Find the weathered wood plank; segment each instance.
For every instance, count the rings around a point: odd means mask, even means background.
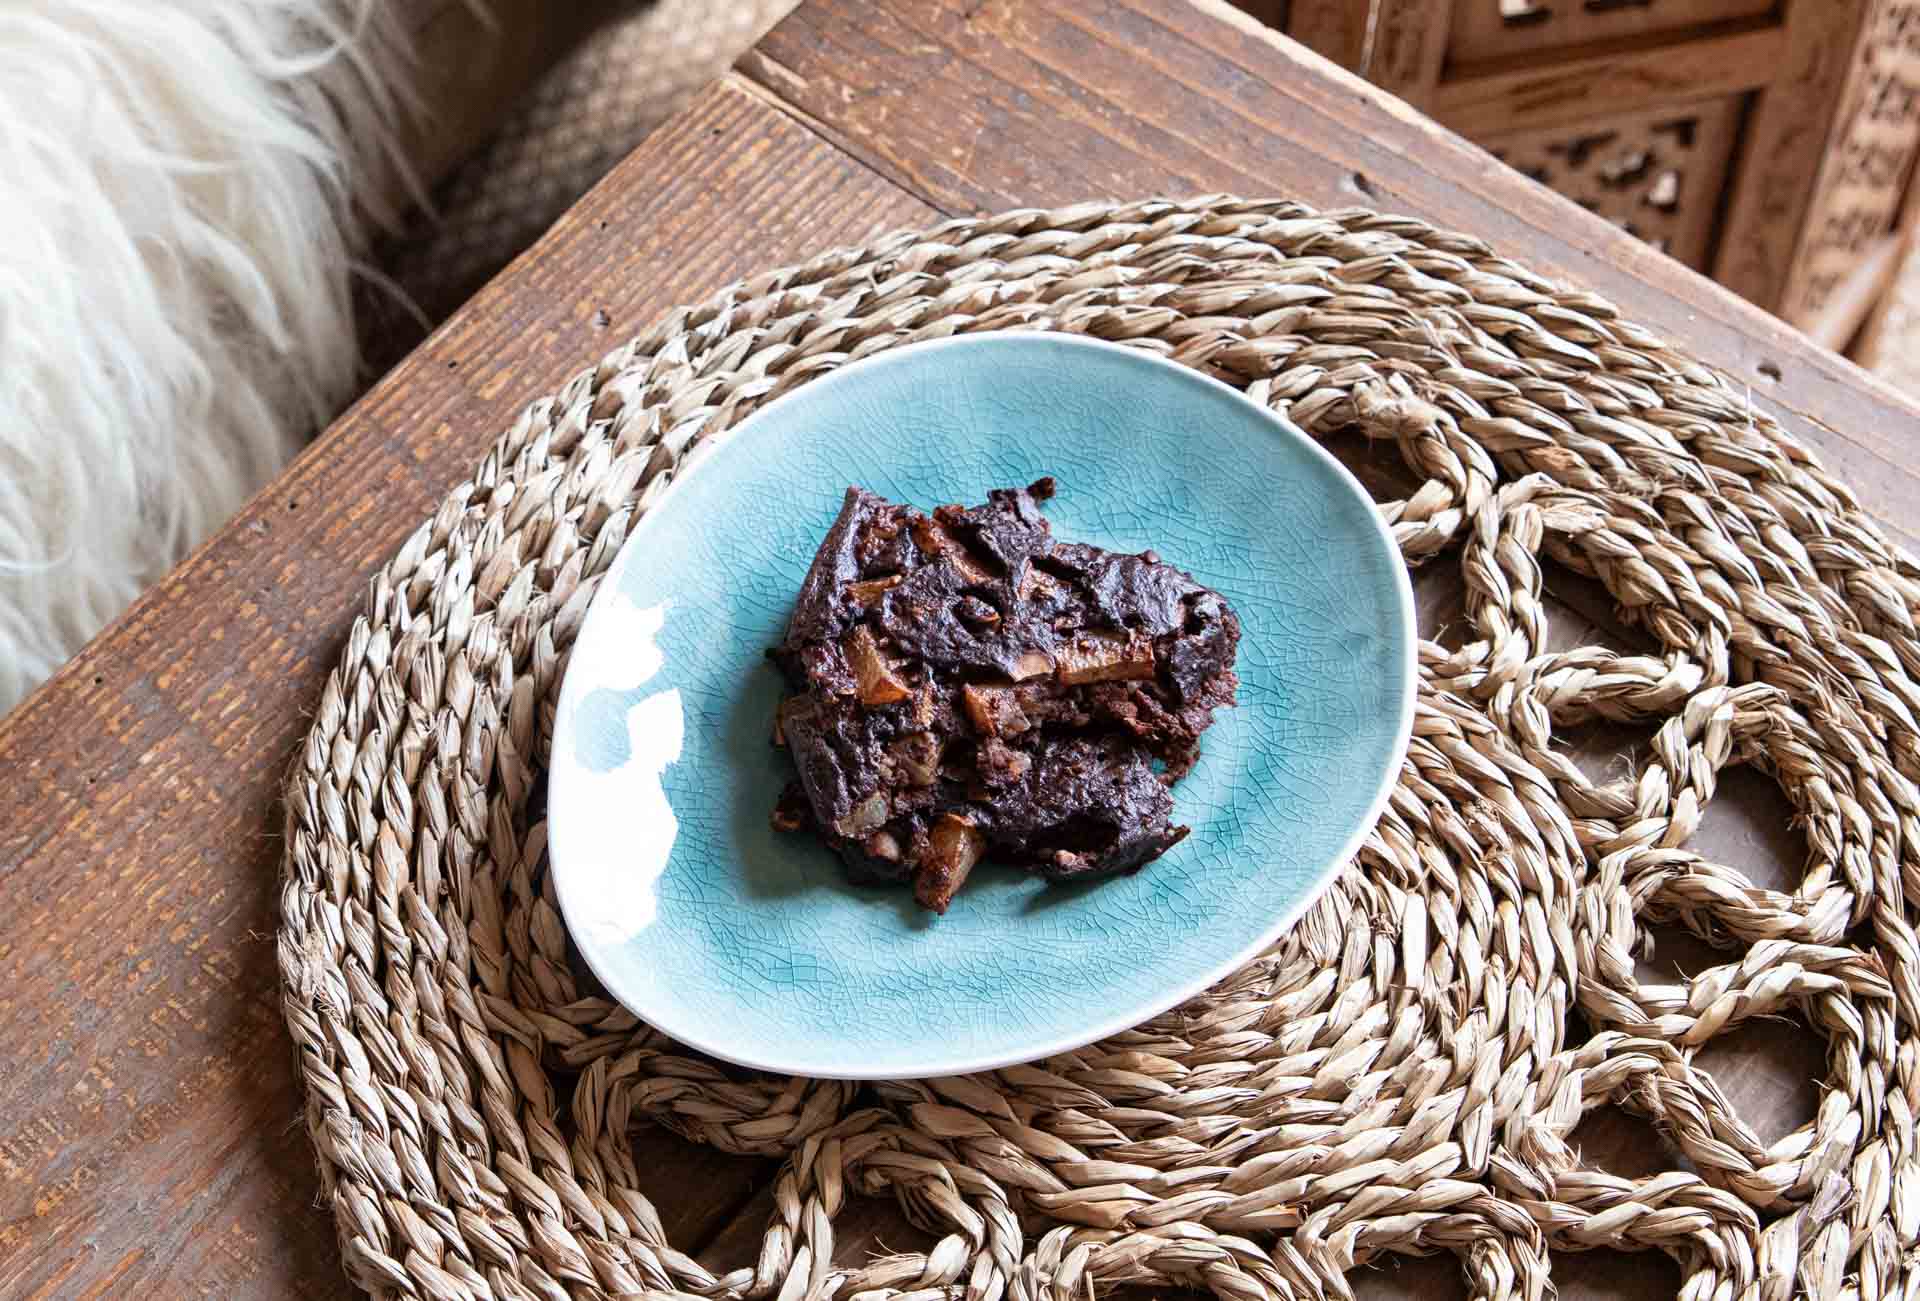
[[[715,88],[633,155],[546,237],[370,393],[229,527],[0,725],[0,871],[10,902],[0,920],[0,1034],[13,1048],[0,1072],[0,1295],[210,1292],[233,1298],[345,1294],[329,1212],[322,1208],[280,1016],[274,950],[279,862],[277,789],[372,570],[385,560],[525,402],[552,390],[658,311],[710,292],[733,277],[883,228],[930,220],[926,209],[736,85]],[[643,1158],[676,1241],[699,1243],[763,1173],[660,1132],[645,1135]],[[714,1186],[713,1197],[680,1196],[691,1182]]]

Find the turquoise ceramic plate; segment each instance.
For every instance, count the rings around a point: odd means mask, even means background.
[[[814,1076],[881,1078],[958,1073],[1039,1058],[1117,1032],[1198,992],[1273,941],[1307,906],[1379,816],[1407,746],[1415,685],[1413,609],[1405,569],[1372,503],[1351,476],[1309,438],[1224,385],[1138,350],[1047,333],[961,337],[888,352],[814,381],[751,417],[664,495],[627,540],[596,598],[573,651],[557,714],[549,786],[552,871],[567,924],[594,973],[634,1013],[684,1044],[745,1065]],[[1058,536],[1131,552],[1151,547],[1227,597],[1242,620],[1239,705],[1217,716],[1197,767],[1175,790],[1175,819],[1193,826],[1191,837],[1135,875],[1063,888],[990,865],[978,869],[944,918],[921,912],[908,889],[855,888],[817,840],[772,832],[767,817],[791,765],[767,740],[781,681],[762,653],[782,635],[794,593],[849,483],[925,508],[1045,476],[1061,485],[1047,512]]]

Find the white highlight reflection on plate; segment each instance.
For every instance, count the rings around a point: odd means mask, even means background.
[[[641,697],[625,714],[629,758],[616,767],[598,772],[579,762],[574,753],[556,754],[553,762],[571,769],[565,783],[570,889],[579,891],[579,915],[598,940],[621,943],[651,925],[657,914],[656,883],[666,868],[679,828],[662,783],[666,767],[680,758],[684,740],[684,709],[678,687]],[[604,625],[593,639],[582,639],[569,671],[607,691],[632,691],[654,676],[665,662],[656,641],[671,602],[640,609],[618,593],[600,616]]]

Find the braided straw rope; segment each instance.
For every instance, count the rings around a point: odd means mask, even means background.
[[[715,1298],[1063,1298],[1118,1284],[1196,1287],[1234,1301],[1351,1296],[1344,1273],[1386,1253],[1454,1252],[1476,1298],[1549,1295],[1548,1251],[1602,1246],[1669,1253],[1691,1299],[1914,1295],[1920,1196],[1914,1116],[1920,1049],[1920,734],[1920,574],[1809,455],[1717,376],[1583,293],[1551,285],[1472,240],[1405,218],[1220,197],[1009,213],[886,238],[743,282],[662,322],[528,409],[377,576],[291,776],[280,960],[311,1130],[350,1277],[379,1296],[521,1298],[673,1291]],[[1057,329],[1127,341],[1223,377],[1320,437],[1354,427],[1404,459],[1420,486],[1383,509],[1409,562],[1458,561],[1468,590],[1465,636],[1424,645],[1414,740],[1391,805],[1356,860],[1286,940],[1194,1002],[1086,1050],[978,1076],[877,1086],[743,1075],[695,1058],[639,1025],[570,963],[546,865],[539,785],[561,673],[590,598],[631,527],[700,444],[764,403],[849,360],[920,339],[1000,328]],[[759,1258],[717,1276],[674,1248],[637,1184],[629,1129],[650,1120],[728,1152],[785,1157]],[[1830,1069],[1814,1120],[1770,1145],[1760,1141],[1693,1057],[1730,1025],[1795,1011],[1828,1042]],[[1776,778],[1808,840],[1806,877],[1789,896],[1685,848],[1727,763],[1753,764]],[[1602,581],[1649,648],[1549,650],[1541,586],[1546,559]],[[1646,1117],[1692,1167],[1629,1180],[1584,1165],[1566,1139],[1586,1110],[1613,1101]],[[892,1195],[943,1238],[929,1254],[836,1264],[833,1221],[849,1193]],[[1598,785],[1556,748],[1555,729],[1596,717],[1640,725],[1653,739],[1638,775]],[[1725,964],[1673,986],[1641,985],[1632,958],[1651,922],[1676,921],[1727,951]],[[1574,1010],[1594,1033],[1568,1045]]]

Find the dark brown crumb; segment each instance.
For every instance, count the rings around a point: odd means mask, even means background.
[[[912,881],[919,902],[941,913],[981,859],[1007,862],[1051,878],[1084,878],[1137,869],[1180,841],[1190,829],[1172,824],[1171,786],[1191,768],[1214,709],[1234,704],[1239,621],[1222,598],[1149,551],[1130,556],[1055,540],[1038,504],[1054,495],[1054,480],[1045,477],[1023,490],[995,490],[981,507],[941,506],[928,515],[854,487],[810,566],[784,641],[770,652],[793,688],[774,720],[774,741],[790,750],[798,771],[771,817],[779,830],[817,829],[860,882]]]

